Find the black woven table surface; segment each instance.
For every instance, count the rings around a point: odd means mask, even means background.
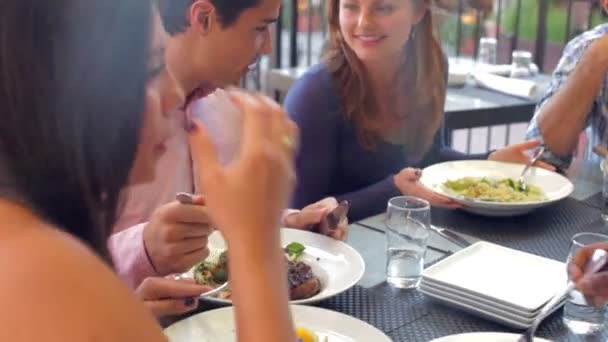
[[[598,209],[571,198],[567,198],[559,203],[539,209],[529,214],[517,217],[497,218],[483,217],[460,211],[433,209],[432,216],[433,224],[474,236],[483,240],[557,260],[565,261],[569,250],[571,237],[580,232],[589,232],[608,233],[608,228],[603,223]]]
[[[602,196],[601,192],[597,193],[597,194],[590,196],[582,202],[596,208],[601,209],[603,205],[602,200]]]
[[[371,288],[355,287],[337,296],[319,303],[318,306],[347,314],[367,322],[381,330],[395,341],[429,341],[435,338],[453,334],[484,331],[509,332],[520,332],[504,326],[449,307],[431,300],[415,290],[399,290],[384,283]],[[433,224],[474,236],[483,240],[550,258],[563,261],[567,258],[571,237],[578,232],[598,232],[608,234],[608,228],[601,219],[599,209],[588,204],[569,198],[556,204],[519,217],[503,218],[491,218],[478,216],[459,211],[433,209],[432,217]],[[555,341],[608,341],[608,335],[596,336],[580,339],[570,333],[561,322],[561,310],[545,320],[537,335]],[[214,307],[202,304],[198,311],[204,311]]]
[[[521,333],[521,330],[516,330],[497,323],[492,322],[436,302],[415,290],[398,290],[384,283],[368,289],[357,286],[342,294],[318,304],[318,306],[347,314],[367,322],[382,331],[395,341],[418,341],[422,342],[449,335],[470,332],[496,332]],[[608,341],[608,334],[588,336],[584,339],[571,334],[562,323],[561,316],[561,309],[544,321],[536,335],[554,341]]]
[[[359,318],[377,327],[396,341],[429,341],[435,338],[453,334],[483,331],[510,332],[516,333],[520,332],[436,302],[413,290],[406,291],[394,289],[385,283],[369,289],[355,288],[320,305]],[[567,199],[556,204],[523,216],[510,218],[490,218],[478,216],[459,211],[433,210],[433,223],[453,230],[471,235],[490,242],[562,261],[566,259],[569,250],[571,237],[578,232],[596,232],[607,233],[608,229],[600,218],[598,209],[573,199]],[[592,336],[582,339],[570,333],[562,323],[561,310],[545,320],[537,335],[555,341],[608,341],[608,335]]]

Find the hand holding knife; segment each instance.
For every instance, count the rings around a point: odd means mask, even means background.
[[[340,225],[345,223],[347,219],[347,215],[350,207],[349,203],[347,201],[343,201],[338,204],[338,206],[326,215],[314,230],[324,235],[333,236],[333,233],[338,229]]]

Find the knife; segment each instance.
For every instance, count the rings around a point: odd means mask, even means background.
[[[326,215],[318,225],[318,231],[323,234],[327,235],[334,231],[347,217],[348,212],[350,207],[348,201],[341,201],[337,207]]]
[[[453,243],[463,248],[465,248],[471,245],[471,243],[456,233],[452,231],[445,228],[435,227],[437,226],[431,225],[430,226],[431,230],[440,236]]]

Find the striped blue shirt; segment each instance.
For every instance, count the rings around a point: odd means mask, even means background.
[[[564,85],[582,57],[588,46],[597,39],[608,33],[608,24],[602,24],[589,31],[583,33],[572,40],[567,44],[559,63],[553,74],[552,82],[546,92],[537,105],[534,116],[528,128],[527,135],[527,139],[538,139],[543,140],[538,124],[538,116],[543,107],[552,96],[558,92],[560,88]],[[607,146],[608,140],[608,132],[606,128],[606,124],[608,116],[608,77],[605,77],[602,87],[598,92],[593,103],[591,110],[588,114],[585,127],[589,127],[593,135],[592,139]],[[542,158],[562,169],[567,169],[572,159],[572,154],[566,155],[558,155],[547,149]]]

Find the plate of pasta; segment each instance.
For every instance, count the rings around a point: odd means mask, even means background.
[[[574,189],[573,184],[565,177],[557,173],[536,167],[532,167],[525,177],[525,186],[518,179],[525,165],[485,160],[464,160],[447,162],[433,165],[424,169],[420,181],[426,187],[461,204],[463,210],[485,216],[512,216],[524,214],[536,209],[556,202],[569,196]]]

